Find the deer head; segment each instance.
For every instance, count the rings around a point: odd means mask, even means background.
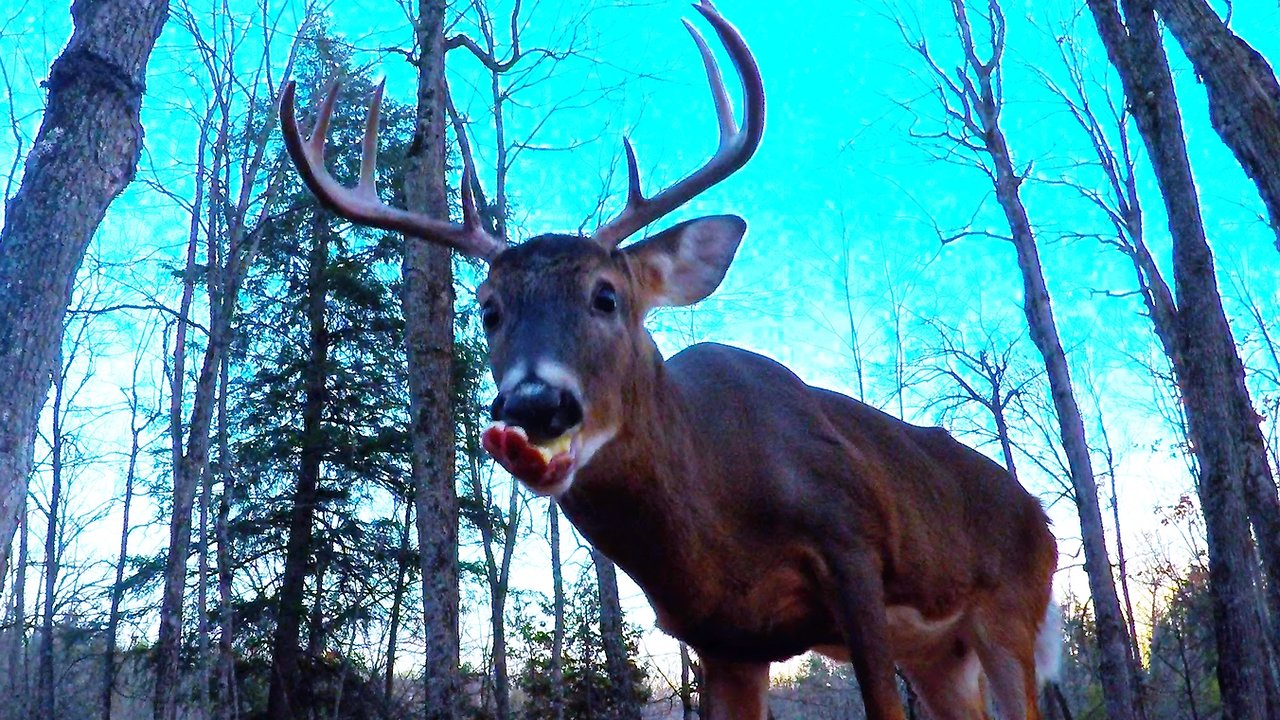
[[[484,446],[497,460],[535,492],[556,495],[571,485],[575,472],[619,432],[631,407],[642,400],[645,382],[657,372],[662,362],[642,322],[651,308],[693,304],[710,294],[721,282],[745,232],[745,221],[733,216],[716,216],[685,222],[621,249],[620,243],[742,167],[759,146],[764,124],[764,97],[759,68],[741,36],[706,0],[695,6],[721,38],[743,83],[744,119],[739,128],[716,59],[698,31],[686,21],[705,66],[721,133],[718,150],[705,165],[653,196],[643,194],[635,153],[629,141],[623,140],[628,168],[628,200],[622,212],[588,236],[547,234],[515,246],[484,231],[470,189],[473,170],[465,153],[462,187],[463,223],[451,223],[386,205],[378,199],[374,183],[381,87],[376,91],[366,123],[360,178],[354,189],[342,186],[325,169],[324,158],[327,128],[336,98],[335,84],[320,105],[314,129],[304,140],[294,113],[294,82],[286,84],[281,100],[282,125],[287,148],[305,182],[326,206],[356,223],[425,238],[490,263],[489,275],[478,291],[497,395],[491,412],[495,423],[483,435]]]

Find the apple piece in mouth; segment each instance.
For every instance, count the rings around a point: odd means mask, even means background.
[[[490,425],[481,436],[483,446],[505,469],[536,492],[549,492],[563,480],[573,469],[576,454],[575,441],[577,433],[567,433],[542,446],[533,444],[524,429],[497,421]]]
[[[531,443],[532,447],[536,449],[546,462],[550,463],[553,458],[562,453],[568,452],[571,447],[573,436],[571,433],[565,433],[549,441],[546,445]]]

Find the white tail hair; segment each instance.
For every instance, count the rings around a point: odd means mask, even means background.
[[[1061,607],[1052,599],[1046,609],[1045,616],[1037,635],[1035,650],[1035,660],[1037,684],[1041,686],[1059,679],[1062,663],[1063,627]]]

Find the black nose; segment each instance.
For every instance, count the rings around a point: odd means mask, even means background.
[[[544,442],[556,438],[582,421],[583,411],[580,403],[573,392],[552,386],[540,380],[532,379],[518,384],[509,392],[499,394],[492,404],[491,413],[493,419],[523,428],[533,442]]]

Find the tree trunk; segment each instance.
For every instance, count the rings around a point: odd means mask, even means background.
[[[314,552],[312,540],[321,469],[326,447],[324,427],[329,342],[326,321],[328,242],[329,229],[321,212],[313,214],[307,284],[307,315],[309,327],[309,356],[304,370],[304,397],[301,458],[293,499],[277,615],[267,716],[274,719],[287,720],[306,717],[312,709],[300,671],[300,636],[302,619],[305,614],[305,585]]]
[[[553,499],[549,504],[549,527],[553,588],[553,610],[554,618],[550,674],[551,678],[551,700],[552,720],[565,720],[565,690],[563,676],[563,659],[566,628],[565,617],[566,602],[560,548],[559,512],[557,503]]]
[[[123,598],[124,575],[128,554],[128,543],[130,528],[130,518],[138,458],[140,454],[140,436],[145,425],[141,427],[137,424],[139,409],[136,369],[130,398],[131,420],[131,442],[126,472],[122,512],[122,523],[119,550],[113,583],[111,587],[109,612],[105,639],[103,685],[101,696],[102,720],[111,720],[112,708],[117,668],[116,662],[121,602]]]
[[[688,646],[682,641],[679,645],[681,665],[681,684],[679,690],[682,712],[682,720],[693,720],[696,715],[692,694],[691,673],[691,660]]]
[[[455,484],[455,441],[451,402],[453,347],[453,291],[450,249],[418,238],[406,237],[403,265],[403,296],[410,403],[411,462],[423,586],[425,717],[429,720],[455,720],[460,699],[458,617],[458,502]],[[405,193],[408,208],[438,218],[449,217],[445,178],[444,27],[445,3],[441,0],[419,0],[417,29],[419,51],[416,128],[408,159]]]
[[[232,553],[229,524],[231,503],[235,490],[235,477],[232,471],[227,406],[227,397],[229,385],[229,359],[225,353],[221,359],[218,401],[219,474],[222,486],[215,523],[215,533],[218,545],[216,559],[218,576],[219,614],[220,632],[219,636],[218,689],[217,717],[221,720],[235,720],[238,716],[238,694],[235,680],[234,617],[232,594]]]
[[[195,190],[189,227],[182,291],[175,333],[170,384],[170,406],[169,410],[171,471],[173,479],[173,505],[170,518],[170,535],[156,649],[156,683],[154,701],[155,720],[176,720],[178,691],[182,616],[186,584],[187,555],[189,549],[191,513],[197,486],[194,469],[205,465],[193,452],[189,462],[183,451],[183,413],[185,393],[188,330],[196,283],[198,246],[205,192],[207,135],[202,132],[198,145]],[[208,444],[207,421],[203,433],[199,432],[202,417],[211,413],[205,380],[202,370],[193,412],[189,440],[193,450],[198,451],[199,438],[203,437],[206,457]],[[212,103],[205,117],[206,126],[213,121],[215,108]],[[215,344],[212,336],[206,356],[206,370]],[[217,176],[218,164],[215,159],[213,176]],[[216,314],[211,305],[211,321]]]
[[[1132,683],[1130,641],[1127,635],[1108,552],[1092,462],[1084,426],[1057,327],[1038,252],[1037,241],[1019,191],[1023,180],[1015,166],[999,121],[1002,99],[993,86],[993,75],[999,72],[1003,49],[1003,16],[994,11],[988,21],[1001,26],[992,35],[993,46],[989,62],[979,62],[965,5],[959,0],[951,2],[966,56],[966,100],[982,132],[974,132],[972,139],[988,157],[996,196],[1007,220],[1024,286],[1023,307],[1031,337],[1044,361],[1080,523],[1085,569],[1094,606],[1099,649],[1099,678],[1109,719],[1128,720],[1141,717],[1142,709]]]
[[[1229,29],[1205,0],[1155,0],[1154,5],[1170,31],[1177,39],[1206,89],[1211,123],[1256,185],[1267,209],[1272,229],[1276,236],[1276,247],[1280,251],[1280,84],[1265,58]]]
[[[1024,280],[1024,310],[1032,338],[1045,363],[1053,403],[1058,417],[1061,441],[1067,458],[1074,498],[1080,522],[1085,568],[1094,605],[1099,647],[1099,679],[1103,687],[1108,716],[1113,720],[1139,717],[1139,706],[1130,671],[1130,640],[1127,636],[1106,542],[1095,477],[1083,422],[1053,313],[1034,237],[1018,192],[1021,179],[1014,174],[1001,135],[997,153],[1005,158],[997,167],[997,198],[1004,209],[1013,233],[1019,268]]]
[[[1248,457],[1241,426],[1244,374],[1222,307],[1211,255],[1204,232],[1171,77],[1150,0],[1125,0],[1123,21],[1113,0],[1088,0],[1111,62],[1117,68],[1161,189],[1173,242],[1175,288],[1178,300],[1176,347],[1171,355],[1187,412],[1189,433],[1201,471],[1199,491],[1208,534],[1211,585],[1219,659],[1218,674],[1226,716],[1238,720],[1276,717],[1278,712],[1268,644],[1257,640],[1266,636],[1254,582],[1256,563],[1246,504]]]
[[[8,696],[16,718],[26,720],[29,700],[29,678],[27,656],[26,593],[26,575],[29,562],[29,510],[24,498],[20,514],[20,524],[21,532],[18,539],[18,558],[15,576],[13,613],[14,631],[14,641],[10,651],[9,666],[11,670],[7,680]]]
[[[624,636],[623,620],[614,563],[593,547],[591,553],[598,580],[600,605],[600,633],[606,660],[606,671],[610,682],[608,719],[613,720],[640,720],[641,709],[633,691],[634,684]]]
[[[65,371],[60,362],[53,379],[54,393],[52,416],[51,488],[44,551],[44,599],[42,615],[42,630],[39,648],[38,673],[39,705],[44,717],[51,718],[57,717],[54,677],[54,664],[55,626],[54,619],[56,586],[59,570],[59,515],[63,468],[63,444],[62,429]]]
[[[405,512],[402,532],[397,561],[397,581],[393,591],[393,597],[389,620],[386,669],[384,679],[384,711],[388,718],[394,717],[393,709],[394,701],[394,673],[398,634],[401,621],[402,608],[409,568],[410,537],[412,518],[413,501],[410,497],[405,504]]]
[[[45,85],[49,94],[44,118],[26,162],[23,183],[7,206],[0,238],[0,570],[7,568],[8,552],[25,499],[32,463],[35,428],[48,391],[73,282],[89,242],[110,203],[133,178],[142,144],[140,117],[146,64],[168,12],[168,0],[74,0],[71,10],[74,26],[72,37],[52,67]]]

